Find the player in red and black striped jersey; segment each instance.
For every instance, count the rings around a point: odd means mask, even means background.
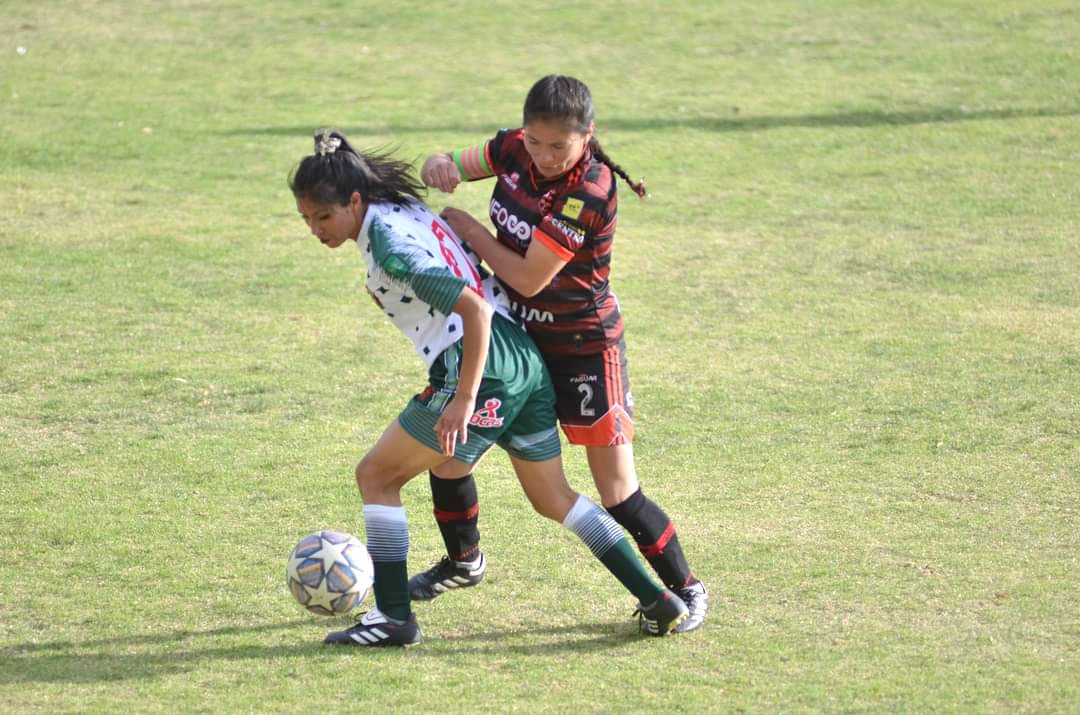
[[[617,193],[611,170],[601,161],[595,161],[587,144],[583,155],[567,173],[553,180],[546,178],[535,166],[525,146],[530,136],[524,128],[501,131],[483,144],[453,153],[456,168],[470,181],[498,175],[488,211],[500,243],[525,257],[532,242],[537,241],[564,265],[550,281],[542,285],[526,280],[530,295],[516,289],[514,280],[503,280],[514,307],[545,355],[574,356],[599,353],[617,344],[623,333],[623,323],[617,300],[609,285],[612,242],[616,225]],[[539,287],[539,292],[531,294],[532,287]]]
[[[645,196],[644,182],[635,182],[604,153],[594,136],[594,109],[587,85],[571,77],[552,75],[537,81],[526,98],[522,128],[500,131],[481,144],[427,158],[420,175],[425,184],[449,193],[461,182],[495,178],[488,214],[496,234],[464,212],[449,207],[441,215],[495,272],[544,357],[556,388],[558,417],[569,442],[586,446],[589,464],[604,507],[634,536],[639,548],[663,581],[686,601],[691,615],[678,630],[692,630],[701,624],[707,608],[707,593],[687,564],[672,522],[664,511],[642,493],[633,463],[633,406],[627,374],[623,319],[609,279],[617,216],[616,173],[641,197]],[[441,492],[450,490],[444,479],[431,481],[438,516]]]

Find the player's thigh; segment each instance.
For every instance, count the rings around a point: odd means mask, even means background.
[[[387,490],[398,489],[418,474],[434,469],[448,460],[441,452],[426,445],[412,436],[396,420],[388,426],[374,446],[362,458],[356,469],[357,482],[365,498],[385,495]],[[375,503],[384,503],[376,499]]]
[[[509,413],[510,419],[499,436],[498,443],[512,458],[532,462],[539,462],[562,456],[563,446],[558,439],[557,418],[555,414],[555,393],[549,375],[539,362],[531,377],[525,382],[513,385],[508,398],[512,408]]]
[[[485,377],[480,384],[476,410],[471,418],[465,443],[455,445],[455,455],[451,458],[469,469],[478,462],[499,436],[504,421],[500,413],[501,401],[491,397],[499,394],[500,383]],[[427,449],[441,453],[441,444],[435,427],[450,398],[440,383],[433,389],[429,389],[413,397],[397,418],[401,427],[414,441]],[[459,471],[461,467],[446,465],[445,470]],[[458,474],[462,476],[470,472],[466,471]],[[444,476],[442,471],[438,471],[438,476]]]
[[[473,473],[478,467],[483,459],[482,455],[478,461],[470,464],[464,463],[455,459],[449,459],[441,464],[434,467],[429,470],[434,477],[438,479],[451,480],[461,479]]]

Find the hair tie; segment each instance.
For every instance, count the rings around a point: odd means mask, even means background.
[[[315,144],[315,150],[317,155],[322,156],[333,155],[342,143],[341,138],[332,134],[330,129],[323,129],[316,133]]]

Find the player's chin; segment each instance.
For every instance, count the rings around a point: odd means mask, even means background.
[[[339,247],[345,243],[347,239],[346,237],[338,237],[328,236],[326,237],[320,237],[319,240],[321,244],[330,249],[334,249]]]

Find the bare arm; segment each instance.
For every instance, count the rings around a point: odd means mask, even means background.
[[[457,235],[465,241],[491,268],[499,279],[527,298],[538,294],[566,264],[568,259],[562,258],[540,241],[532,241],[524,256],[499,243],[491,232],[468,213],[448,206],[441,214]]]
[[[493,308],[471,288],[465,287],[451,310],[463,319],[463,353],[458,382],[454,397],[446,407],[435,426],[443,452],[446,456],[453,456],[459,438],[461,444],[467,444],[468,423],[473,413],[489,350]]]

